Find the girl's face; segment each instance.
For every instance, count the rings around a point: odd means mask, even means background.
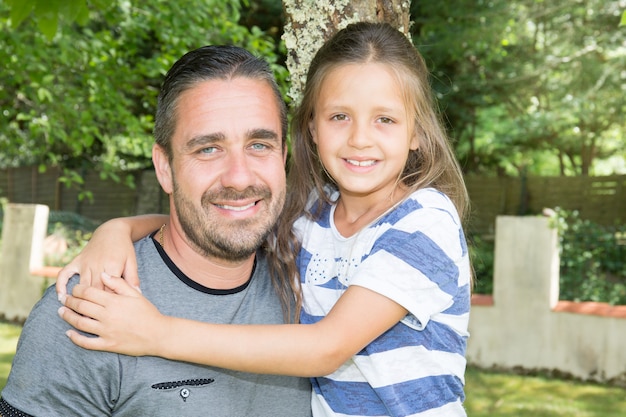
[[[405,165],[409,151],[417,149],[418,139],[414,133],[413,117],[408,112],[397,79],[389,66],[381,63],[369,63],[365,64],[346,64],[333,69],[327,75],[321,86],[319,97],[314,109],[315,116],[309,125],[322,162],[331,177],[335,180],[342,195],[367,196],[377,195],[381,198],[387,198],[392,195],[398,186],[398,179]]]

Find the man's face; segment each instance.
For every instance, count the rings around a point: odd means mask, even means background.
[[[273,91],[267,83],[242,77],[227,81],[215,80],[202,82],[180,95],[177,111],[177,126],[172,141],[172,161],[168,161],[163,153],[159,159],[165,176],[160,180],[165,191],[172,194],[173,205],[171,209],[173,221],[178,221],[188,243],[200,254],[230,261],[242,261],[252,255],[261,245],[280,215],[285,199],[286,185],[284,164],[285,154],[282,143],[280,114]],[[163,152],[158,146],[155,152]]]

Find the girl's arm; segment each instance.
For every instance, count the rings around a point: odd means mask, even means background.
[[[139,282],[133,242],[145,236],[149,233],[157,229],[168,220],[168,216],[155,214],[113,219],[102,224],[95,230],[91,239],[78,255],[57,274],[56,290],[60,300],[66,296],[66,287],[69,280],[74,274],[79,274],[81,283],[102,288],[101,275],[103,271],[112,275],[124,277],[132,286],[138,286]]]
[[[362,287],[350,286],[325,318],[314,324],[258,325],[225,325],[204,323],[162,315],[147,299],[121,279],[103,276],[104,284],[116,293],[106,292],[90,286],[78,285],[59,312],[62,318],[77,329],[100,336],[96,338],[84,336],[73,330],[68,331],[68,335],[75,344],[88,349],[109,351],[137,356],[151,355],[248,372],[300,376],[322,376],[333,372],[347,360],[407,315],[407,310],[390,299]]]

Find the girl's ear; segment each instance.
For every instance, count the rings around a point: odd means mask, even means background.
[[[152,158],[157,178],[162,188],[166,194],[171,194],[173,191],[172,173],[169,159],[164,149],[158,144],[154,144],[152,151]]]
[[[410,150],[417,150],[419,147],[419,137],[417,131],[414,131],[412,137],[410,141]]]
[[[310,132],[314,143],[317,144],[317,138],[314,120],[315,119],[311,119],[309,122],[308,127],[309,125],[309,130]]]

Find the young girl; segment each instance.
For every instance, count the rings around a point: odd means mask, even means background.
[[[121,296],[79,284],[65,304],[93,321],[62,307],[60,313],[71,325],[101,337],[88,337],[73,331],[67,333],[73,342],[88,349],[105,350],[134,355],[152,355],[251,372],[313,377],[313,416],[464,416],[464,369],[470,302],[471,271],[461,220],[467,209],[467,194],[459,168],[434,107],[425,62],[405,36],[387,24],[356,23],[340,31],[319,50],[311,63],[302,102],[294,117],[290,193],[273,247],[286,262],[297,266],[303,303],[299,324],[264,326],[213,325],[163,316],[124,280],[104,276],[104,284]],[[154,225],[155,219],[126,221],[136,231]],[[289,239],[293,230],[298,240]],[[83,255],[82,264],[91,262]]]

